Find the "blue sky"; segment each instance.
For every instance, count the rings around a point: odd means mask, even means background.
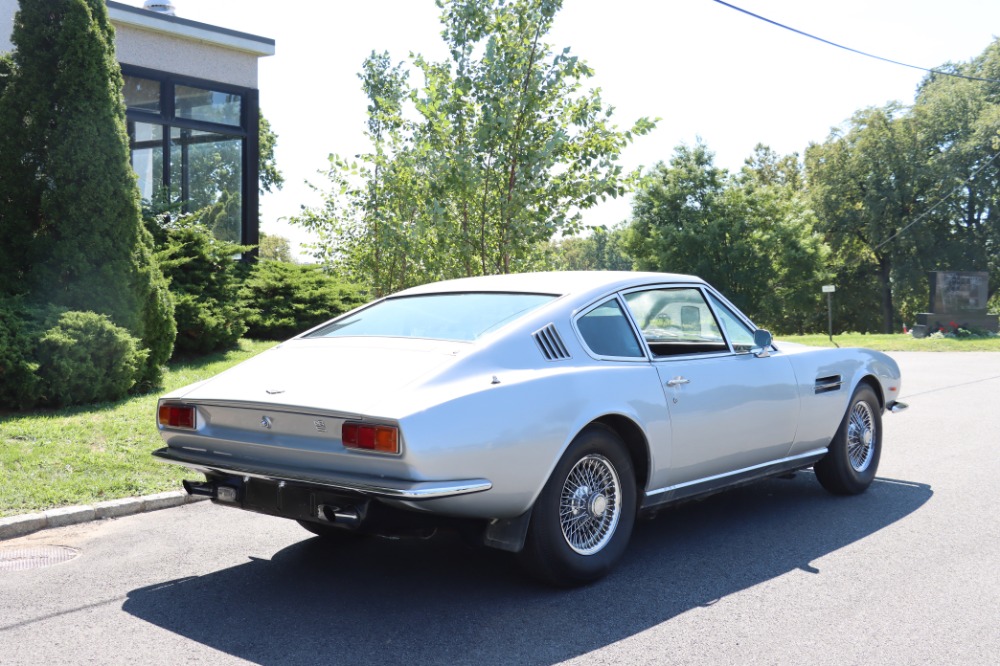
[[[670,157],[675,146],[702,138],[716,154],[717,165],[737,170],[759,141],[781,153],[802,152],[810,142],[820,142],[856,110],[897,100],[909,104],[923,73],[843,51],[768,25],[710,0],[565,0],[549,41],[559,49],[568,46],[596,70],[593,86],[601,88],[605,101],[614,105],[621,126],[641,116],[661,117],[657,129],[628,148],[622,159],[627,167],[649,166]],[[364,59],[372,50],[388,50],[395,61],[407,60],[411,51],[443,61],[438,11],[432,0],[174,0],[178,16],[276,39],[276,55],[260,60],[261,106],[279,137],[277,161],[287,180],[284,190],[262,199],[263,231],[287,236],[297,243],[308,239],[305,233],[282,222],[305,205],[316,205],[320,199],[304,182],[323,183],[317,172],[325,167],[330,152],[351,156],[364,150],[365,99],[356,76]],[[730,0],[735,5],[823,38],[899,61],[926,67],[968,60],[981,52],[1000,31],[1000,1],[980,0]],[[586,223],[613,225],[629,217],[629,201],[611,201],[587,212]],[[143,0],[124,0],[139,7]]]

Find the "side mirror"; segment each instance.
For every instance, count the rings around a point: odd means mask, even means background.
[[[773,341],[771,333],[765,329],[757,329],[754,333],[754,343],[750,353],[759,358],[764,358],[770,356],[769,348]]]

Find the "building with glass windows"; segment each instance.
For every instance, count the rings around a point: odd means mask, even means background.
[[[133,163],[144,202],[155,207],[175,207],[184,212],[210,208],[205,217],[218,237],[243,244],[258,243],[258,148],[259,98],[257,84],[258,58],[275,54],[274,40],[174,16],[170,1],[147,0],[143,9],[110,0],[106,4],[116,31],[116,50],[125,80],[124,92]],[[10,50],[10,28],[19,5],[17,0],[0,0],[0,51]]]

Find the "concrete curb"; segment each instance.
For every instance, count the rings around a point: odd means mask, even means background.
[[[45,529],[78,524],[95,520],[120,517],[179,506],[208,498],[189,495],[182,491],[171,491],[140,497],[112,500],[83,506],[58,508],[39,513],[21,515],[0,519],[0,541],[23,536]]]

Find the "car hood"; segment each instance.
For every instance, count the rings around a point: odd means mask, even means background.
[[[434,376],[454,363],[472,345],[462,342],[393,338],[306,338],[287,341],[204,382],[187,387],[165,397],[196,401],[216,401],[272,404],[313,411],[391,416],[387,414],[373,414],[372,409],[394,401],[395,396]]]

